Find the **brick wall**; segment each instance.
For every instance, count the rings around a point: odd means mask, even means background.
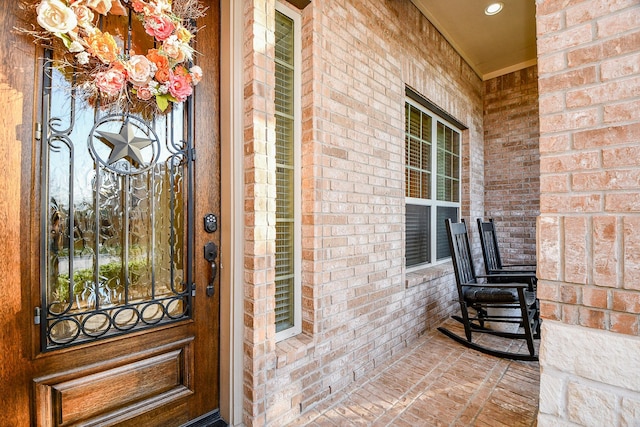
[[[463,136],[463,215],[472,218],[483,215],[482,82],[409,0],[337,0],[315,1],[303,10],[303,147],[302,151],[303,215],[303,335],[275,343],[273,266],[274,164],[268,157],[273,155],[273,40],[274,0],[245,1],[245,210],[245,252],[244,421],[246,425],[281,425],[328,398],[400,350],[426,330],[436,326],[458,307],[452,302],[456,292],[450,263],[406,276],[404,269],[404,118],[405,84],[410,86],[469,127]]]
[[[539,181],[540,173],[539,164],[538,83],[537,66],[527,68],[485,81],[484,92],[485,217],[494,219],[498,233],[501,255],[504,263],[535,263],[536,255],[536,219],[539,213],[540,204]]]
[[[538,247],[539,295],[544,318],[541,357],[541,394],[539,426],[570,422],[583,425],[640,425],[640,340],[639,333],[640,311],[640,238],[640,149],[640,6],[637,0],[605,1],[581,1],[537,0],[538,61],[540,104],[541,217],[538,222]]]

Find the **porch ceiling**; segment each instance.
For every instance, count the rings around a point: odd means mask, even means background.
[[[494,0],[411,0],[463,57],[483,80],[495,77],[536,64],[536,45],[535,2],[531,0],[500,0],[504,5],[503,10],[495,16],[486,16],[483,9]]]

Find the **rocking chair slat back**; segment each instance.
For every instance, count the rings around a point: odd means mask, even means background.
[[[451,316],[463,325],[465,338],[442,327],[437,328],[445,335],[470,348],[499,357],[521,360],[537,360],[533,339],[539,336],[540,326],[538,302],[535,293],[528,280],[521,280],[520,275],[509,275],[499,278],[497,276],[476,274],[466,225],[464,221],[455,224],[447,218],[446,225],[459,298],[461,316]],[[526,340],[528,354],[508,352],[484,346],[473,340],[476,334],[488,334],[504,337]],[[516,330],[506,331],[494,325],[507,323],[516,326]],[[505,313],[501,311],[506,309],[511,311]]]

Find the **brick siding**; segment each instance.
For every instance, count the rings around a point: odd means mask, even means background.
[[[484,82],[484,105],[485,217],[495,219],[501,253],[504,263],[536,263],[536,219],[539,214],[540,204],[539,131],[538,116],[538,83],[537,66],[527,68],[488,80]]]
[[[543,323],[541,354],[541,390],[539,426],[564,425],[640,425],[640,379],[638,367],[640,356],[640,242],[640,150],[640,6],[637,0],[605,1],[585,0],[581,1],[537,0],[538,62],[540,106],[540,217],[538,221],[538,254],[539,294]]]
[[[637,1],[606,2],[602,1],[582,1],[565,8],[561,1],[541,1],[538,5],[538,34],[540,109],[540,161],[541,213],[539,250],[542,305],[544,317],[565,323],[635,335],[639,334],[640,311],[637,305],[615,302],[640,300],[638,226],[640,219],[640,163],[637,146],[640,141],[640,9]]]
[[[469,219],[483,215],[483,114],[481,80],[409,0],[335,0],[314,2],[302,11],[303,25],[303,139],[302,154],[303,334],[275,343],[273,278],[275,165],[268,157],[274,154],[273,90],[273,52],[274,0],[252,0],[245,5],[245,206],[244,423],[249,426],[282,425],[338,392],[404,348],[424,332],[435,327],[457,309],[451,264],[407,275],[404,268],[404,122],[405,84],[417,91],[470,128],[463,135],[463,214]]]

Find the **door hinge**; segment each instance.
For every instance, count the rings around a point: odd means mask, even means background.
[[[42,124],[38,122],[36,122],[34,132],[35,140],[40,141],[41,141],[42,137]]]
[[[34,323],[35,325],[39,325],[41,322],[41,309],[40,307],[36,307],[34,310]]]
[[[190,161],[195,161],[196,159],[196,150],[193,146],[192,148],[188,149],[188,156]]]
[[[196,296],[196,284],[194,283],[193,282],[191,292],[191,296],[194,297]]]

